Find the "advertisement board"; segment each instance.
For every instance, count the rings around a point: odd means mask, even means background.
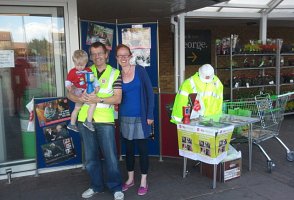
[[[79,134],[67,129],[67,125],[70,119],[70,111],[74,104],[65,97],[55,97],[51,98],[34,98],[35,123],[36,137],[37,167],[38,169],[43,168],[80,164],[82,163],[82,155],[80,138]]]

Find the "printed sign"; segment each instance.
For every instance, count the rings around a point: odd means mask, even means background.
[[[187,30],[185,34],[185,64],[188,65],[197,65],[210,64],[211,62],[211,34],[210,30]]]
[[[2,68],[15,67],[15,63],[14,52],[13,50],[0,50],[0,68]]]
[[[123,28],[122,31],[122,43],[126,45],[131,49],[132,55],[130,62],[132,65],[136,65],[136,64],[140,65],[144,67],[150,66],[150,59],[151,39],[151,28],[149,27],[135,27],[131,28]]]
[[[39,123],[40,127],[46,126],[60,122],[65,121],[70,119],[70,114],[68,100],[67,98],[60,98],[58,99],[49,101],[41,103],[35,105],[35,109],[36,113]]]
[[[67,129],[67,125],[70,119],[70,108],[73,108],[74,104],[64,97],[56,97],[52,98],[34,98],[35,124],[36,138],[37,160],[37,167],[38,169],[46,167],[53,167],[65,165],[70,165],[79,164],[82,162],[80,137],[79,134]]]
[[[228,150],[229,146],[229,142],[231,138],[234,126],[224,123],[217,122],[213,122],[213,126],[207,126],[210,124],[205,122],[206,123],[184,124],[177,124],[179,154],[190,159],[199,160],[206,163],[213,164],[217,164],[224,159]]]
[[[71,138],[63,138],[65,139],[60,139],[53,142],[47,143],[42,145],[41,147],[42,149],[45,162],[47,165],[59,163],[69,159],[75,157],[75,153],[73,143]]]
[[[103,26],[92,23],[89,22],[88,27],[86,43],[87,45],[91,45],[91,44],[96,42],[100,42],[104,44],[108,50],[110,50],[112,49],[113,37],[113,29],[108,28]]]

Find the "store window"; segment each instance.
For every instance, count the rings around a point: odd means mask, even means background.
[[[63,79],[67,64],[66,56],[65,39],[64,7],[33,7],[1,6],[0,11],[0,111],[0,163],[17,160],[35,158],[35,134],[33,130],[28,129],[29,116],[29,112],[26,106],[33,98],[44,97],[52,97],[63,94]]]

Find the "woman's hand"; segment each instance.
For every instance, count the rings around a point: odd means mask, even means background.
[[[147,123],[148,125],[152,125],[154,121],[155,120],[147,119]]]

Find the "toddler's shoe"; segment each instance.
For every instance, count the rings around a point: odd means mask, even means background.
[[[129,184],[124,183],[122,187],[122,191],[127,191],[130,187],[134,186],[134,180]]]
[[[116,191],[114,194],[114,200],[124,200],[124,196],[123,192],[119,191]]]
[[[90,188],[88,189],[87,190],[83,192],[82,197],[83,198],[87,199],[91,197],[97,193],[99,192],[95,192],[92,188]]]
[[[67,129],[77,132],[79,132],[78,127],[75,125],[69,123],[67,126]]]
[[[92,122],[85,121],[83,124],[83,126],[84,126],[90,130],[91,131],[95,131],[95,129],[92,123]]]

